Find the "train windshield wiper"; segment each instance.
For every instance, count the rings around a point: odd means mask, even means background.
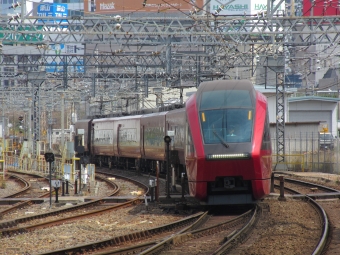
[[[221,144],[225,146],[227,148],[229,148],[229,146],[219,134],[214,130],[213,129],[213,134],[220,140]]]

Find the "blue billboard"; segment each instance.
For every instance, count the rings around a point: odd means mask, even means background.
[[[79,60],[73,63],[68,63],[67,65],[62,61],[57,62],[55,61],[50,62],[45,65],[45,71],[48,73],[59,73],[64,72],[64,68],[68,67],[67,68],[67,71],[71,73],[84,73],[85,69],[84,66],[84,62],[81,60]]]
[[[61,17],[59,18],[67,17],[68,15],[68,5],[66,4],[47,3],[46,3],[42,4],[39,4],[37,10],[37,16],[44,17]],[[61,20],[54,20],[59,23],[59,22],[63,20],[59,19]]]
[[[64,71],[64,63],[65,62],[61,61],[58,63],[54,61],[50,63],[47,63],[45,66],[45,71],[49,73],[65,72]]]
[[[51,57],[47,57],[46,62],[45,68],[46,72],[57,73],[64,72],[64,68],[67,67],[67,71],[73,73],[84,73],[85,69],[84,65],[84,61],[82,57],[80,57],[84,55],[84,49],[83,45],[79,44],[61,44],[55,43],[57,44],[49,44],[49,51],[45,53],[46,56],[51,55]]]

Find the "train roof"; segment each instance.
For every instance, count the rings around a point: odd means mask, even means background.
[[[242,107],[254,105],[256,98],[256,92],[252,83],[248,80],[217,80],[215,81],[203,82],[199,87],[196,94],[197,105],[199,109],[208,109],[226,107]]]
[[[220,90],[232,90],[236,89],[241,90],[255,90],[254,85],[248,80],[213,80],[215,81],[202,82],[198,88],[197,93],[198,94],[200,94],[205,91]]]
[[[126,112],[122,112],[104,115],[87,116],[88,119],[89,117],[89,120],[94,119],[115,118],[119,118],[131,116],[142,115],[155,113],[166,112],[171,111],[176,109],[180,109],[185,107],[185,104],[180,104],[176,103],[174,104],[168,105],[157,108],[143,109],[135,111],[129,112],[131,113]]]
[[[158,112],[146,114],[142,115],[142,118],[156,116],[166,115],[169,111],[166,111],[162,112]]]

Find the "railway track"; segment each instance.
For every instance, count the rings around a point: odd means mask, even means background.
[[[97,199],[92,201],[73,206],[74,207],[63,208],[41,214],[31,216],[23,217],[18,218],[20,219],[10,220],[0,222],[0,230],[5,228],[17,226],[19,224],[31,221],[33,220],[45,218],[51,216],[55,216],[60,214],[64,214],[92,206],[95,206],[103,203],[102,199]],[[24,207],[32,205],[35,202],[32,200],[27,200],[15,204],[11,207],[4,210],[0,211],[0,219],[4,219],[6,215]],[[104,180],[110,183],[113,188],[113,190],[109,196],[113,196],[119,192],[119,187],[113,182],[106,180],[102,177],[99,176],[96,178]],[[39,196],[39,198],[48,196],[51,194],[48,192]]]
[[[314,183],[304,181],[290,178],[284,178],[284,189],[293,194],[308,194],[313,195],[311,194],[326,193],[339,193],[340,191],[326,186]],[[276,184],[276,188],[280,188],[279,184]],[[278,181],[278,177],[274,177],[277,179]]]
[[[105,208],[98,209],[94,209],[88,212],[84,213],[84,208],[95,207],[99,205],[103,205],[105,202],[103,198],[95,199],[91,201],[83,203],[70,207],[68,207],[35,215],[23,217],[12,220],[4,221],[0,222],[0,233],[4,236],[10,236],[16,234],[28,232],[33,230],[50,226],[58,225],[66,222],[97,215],[100,215],[112,210],[116,210],[120,208],[134,204],[139,202],[140,198],[138,197],[122,204],[110,206],[105,206]],[[118,185],[102,176],[99,175],[95,177],[110,183],[113,187],[113,191],[111,192],[110,197],[118,193],[120,189]],[[143,188],[146,193],[148,188],[134,180],[133,182]],[[39,219],[45,219],[49,217],[57,217],[57,219],[46,221],[42,221]],[[28,222],[36,222],[30,225],[27,225]],[[0,212],[1,213],[7,213],[8,208],[5,212]],[[64,216],[60,219],[59,215]],[[124,178],[125,180],[129,180],[128,178]],[[17,205],[12,206],[16,207]],[[15,209],[9,208],[13,210]]]
[[[216,234],[211,233],[204,236],[203,233],[200,240],[200,234],[197,234],[199,238],[191,238],[192,233],[208,226],[213,226],[213,217],[206,216],[205,223],[202,223],[186,232],[181,233],[181,227],[173,228],[171,231],[153,234],[148,234],[150,238],[143,238],[143,231],[125,231],[122,235],[118,236],[98,242],[89,243],[85,245],[93,245],[92,248],[84,248],[84,245],[65,249],[66,251],[70,250],[71,251],[66,253],[73,253],[71,249],[78,249],[78,254],[86,249],[93,254],[120,254],[134,254],[142,254],[157,244],[163,242],[166,244],[159,251],[153,252],[159,254],[171,254],[171,250],[186,251],[193,248],[195,244],[204,244],[204,240],[213,246],[213,243],[208,239],[216,236]],[[313,207],[315,211],[322,211],[319,213],[320,223],[320,227],[322,224],[322,232],[317,243],[314,238],[315,248],[312,254],[320,254],[324,248],[327,239],[327,235],[329,226],[327,217],[321,215],[327,215],[323,211],[312,204],[315,202],[310,196],[305,196],[304,200]],[[226,240],[236,234],[239,229],[243,229],[240,227],[236,229],[231,229],[224,233],[221,232],[221,238],[215,238],[213,239],[228,241]],[[242,244],[237,247],[233,246],[226,249],[228,254],[243,254],[235,252]],[[65,254],[64,250],[54,250],[56,251],[46,252],[40,254]],[[213,248],[209,254],[224,254],[225,250],[218,253],[218,248],[216,244],[214,250]],[[166,242],[166,240],[177,235],[179,239],[174,238],[170,241]],[[130,237],[140,232],[141,236]],[[218,247],[222,245],[223,241],[218,242]],[[181,236],[189,239],[183,241]],[[246,235],[241,234],[241,237],[246,238]],[[190,254],[189,252],[181,253],[184,254]],[[54,226],[53,222],[50,226]],[[196,249],[200,249],[198,245]],[[132,246],[132,244],[139,244]],[[54,225],[60,225],[58,223]],[[207,245],[203,245],[204,248]]]
[[[28,181],[23,177],[17,174],[12,173],[8,175],[10,178],[14,178],[18,181],[19,181],[21,186],[23,186],[23,188],[18,191],[12,193],[12,194],[2,197],[3,198],[12,198],[21,196],[25,193],[30,189],[31,189],[31,183]],[[29,176],[33,176],[35,178],[41,178],[41,176],[33,175],[33,174]]]
[[[260,209],[257,205],[253,209],[239,216],[232,219],[228,219],[224,221],[224,217],[216,219],[219,216],[212,216],[208,221],[214,222],[206,227],[202,227],[192,231],[192,227],[188,228],[181,231],[175,235],[173,235],[159,243],[140,253],[141,255],[158,254],[197,254],[201,253],[206,254],[223,254],[227,252],[244,239],[250,232],[255,223],[258,218]]]
[[[131,251],[139,252],[152,245],[158,242],[163,235],[165,237],[174,234],[176,230],[181,229],[191,224],[196,223],[197,219],[204,218],[205,214],[202,212],[200,212],[195,214],[174,222],[172,223],[161,226],[140,231],[132,232],[124,235],[112,237],[112,238],[95,242],[88,243],[75,247],[68,248],[49,252],[39,253],[48,255],[57,254],[75,254],[82,253],[80,254],[89,253],[94,254],[98,253],[102,253],[102,251],[105,255],[107,251],[110,250],[107,254],[132,254]],[[147,239],[150,241],[146,242],[134,246],[126,248],[121,248],[121,246],[127,245],[131,245],[131,243],[140,242]],[[112,249],[116,249],[116,251],[111,250]]]
[[[243,239],[251,229],[257,217],[259,211],[258,206],[239,216],[213,215],[209,215],[208,212],[202,212],[187,218],[183,220],[152,229],[147,230],[152,234],[130,233],[127,241],[126,236],[118,236],[110,240],[101,241],[100,243],[90,243],[70,249],[66,249],[44,254],[59,254],[83,252],[87,252],[93,254],[161,254],[198,254],[200,249],[205,249],[205,253],[209,248],[209,254],[220,254],[232,248],[235,244]],[[182,229],[178,230],[178,224],[185,220],[186,224],[181,225]],[[188,224],[191,219],[196,219],[192,223]],[[196,245],[196,249],[188,248]],[[125,240],[122,242],[116,242],[116,240]],[[209,239],[209,245],[206,243],[207,239]],[[131,245],[132,242],[136,245]]]
[[[27,191],[31,188],[31,184],[24,178],[20,176],[14,174],[10,174],[11,179],[12,178],[15,178],[21,182],[24,187],[20,190],[9,195],[2,197],[5,198],[11,198],[20,196],[22,194],[27,193]],[[3,219],[5,215],[13,212],[26,206],[29,206],[34,203],[33,202],[32,200],[28,200],[20,202],[19,202],[1,211],[0,212],[0,219]],[[43,192],[45,193],[40,193],[37,197],[41,198],[49,195],[49,192]],[[0,229],[1,227],[1,222],[0,224]],[[30,194],[31,196],[34,194]],[[35,176],[36,178],[36,175],[32,175]]]
[[[289,191],[291,193],[295,194],[304,195],[304,200],[316,211],[319,216],[321,229],[322,229],[321,233],[320,238],[312,254],[315,255],[322,254],[323,250],[327,244],[329,240],[327,239],[329,232],[330,227],[329,226],[329,221],[326,213],[322,206],[316,202],[314,198],[308,193],[313,193],[313,194],[317,193],[321,191],[328,193],[339,193],[339,191],[335,189],[322,185],[308,182],[290,178],[285,178],[285,184],[284,189]],[[289,187],[287,187],[286,183],[289,183]],[[279,185],[276,186],[279,187]]]

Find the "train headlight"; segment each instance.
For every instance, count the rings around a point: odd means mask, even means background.
[[[248,153],[235,153],[233,154],[210,154],[206,156],[207,160],[219,160],[236,159],[249,159],[251,155]]]

